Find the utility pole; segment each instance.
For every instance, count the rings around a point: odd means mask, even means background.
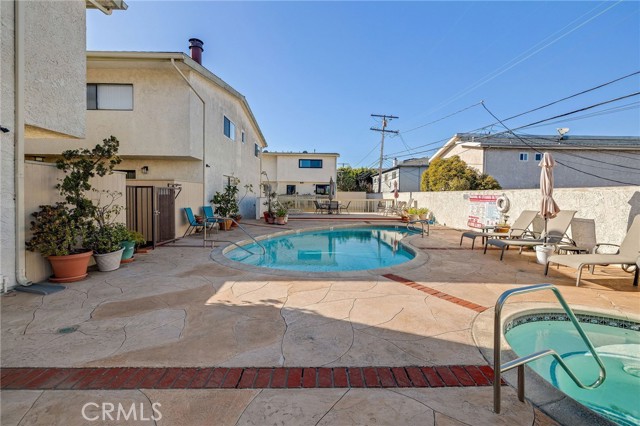
[[[382,172],[383,156],[384,145],[385,133],[392,133],[397,134],[400,132],[396,130],[386,130],[387,120],[397,119],[400,117],[389,115],[370,114],[373,117],[382,117],[382,129],[371,127],[370,130],[377,131],[381,132],[382,135],[381,140],[380,159],[379,163],[378,178],[378,193],[381,193]]]

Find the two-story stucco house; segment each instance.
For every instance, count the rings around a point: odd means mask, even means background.
[[[428,168],[429,161],[427,157],[421,158],[414,158],[398,162],[394,159],[394,165],[390,168],[386,169],[382,171],[382,177],[381,192],[391,192],[395,190],[396,184],[399,192],[419,192],[422,173]],[[373,187],[377,192],[378,186],[378,173],[372,175],[373,183]]]
[[[309,153],[305,151],[300,153],[286,152],[270,152],[264,151],[262,155],[262,182],[271,185],[272,190],[278,194],[295,195],[328,195],[330,180],[337,181],[337,163],[338,153]]]
[[[203,42],[197,39],[190,39],[191,56],[180,52],[87,52],[86,89],[87,127],[86,138],[81,140],[67,140],[53,147],[40,138],[27,141],[27,154],[47,159],[55,157],[61,150],[92,145],[113,134],[120,140],[120,155],[124,160],[117,168],[127,173],[127,186],[179,187],[175,201],[175,236],[180,236],[187,222],[182,207],[192,207],[196,213],[230,182],[238,179],[242,196],[245,185],[251,185],[256,192],[247,194],[240,207],[242,215],[253,215],[260,181],[260,153],[266,141],[245,97],[206,68],[201,65]]]
[[[545,136],[522,136],[518,138],[508,134],[489,135],[464,133],[455,135],[430,159],[445,158],[457,155],[470,166],[495,178],[504,189],[527,189],[539,187],[540,169],[538,165],[544,152],[550,152],[558,164],[554,169],[554,187],[596,187],[630,185],[640,185],[640,175],[637,170],[640,159],[640,138],[619,136],[571,136],[567,135]]]
[[[4,0],[0,2],[1,93],[0,118],[0,166],[0,280],[7,289],[28,282],[25,271],[25,241],[26,225],[25,200],[32,188],[25,188],[25,171],[24,152],[25,138],[38,137],[51,148],[58,151],[60,138],[85,138],[86,95],[86,8],[97,8],[110,15],[111,10],[126,9],[126,4],[121,0],[12,1]]]

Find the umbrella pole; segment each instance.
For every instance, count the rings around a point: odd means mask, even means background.
[[[544,246],[546,246],[548,241],[547,227],[548,223],[548,218],[545,218],[544,229]]]

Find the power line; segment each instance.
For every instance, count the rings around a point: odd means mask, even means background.
[[[363,162],[380,144],[379,142],[378,144],[376,144],[368,154],[357,163],[356,162],[356,166],[357,166]]]
[[[499,118],[492,113],[484,103],[482,105],[484,109],[506,129],[510,133],[526,145],[531,148],[538,153],[542,154],[543,153],[528,143],[500,120]],[[627,182],[620,181],[613,179],[606,178],[595,174],[584,171],[561,162],[556,160],[557,163],[575,171],[594,177],[616,183],[627,185],[635,186],[635,184]]]
[[[571,29],[545,44],[535,50],[535,47],[543,43],[548,39],[567,28],[583,17],[600,7],[599,5],[577,18],[573,21],[554,33],[544,39],[514,58],[465,89],[442,103],[430,112],[434,112],[482,86],[508,71],[543,50],[565,37],[579,29],[585,25],[608,11],[624,0],[620,0]],[[517,59],[523,55],[527,55],[519,59]],[[526,53],[534,49],[531,53]]]
[[[503,120],[503,122],[515,118],[528,114],[558,103],[598,89],[631,77],[640,74],[640,71],[636,71],[626,75],[609,81],[562,98],[524,112],[515,115]],[[473,133],[498,124],[498,122],[493,123],[473,130],[465,133]],[[449,138],[438,141],[414,147],[414,149],[428,146],[449,140]],[[406,150],[396,152],[400,154],[410,150]],[[535,124],[529,124],[528,126],[532,126]],[[520,127],[517,129],[524,128],[525,127]],[[466,109],[473,107],[473,105]]]
[[[476,106],[481,105],[482,101],[476,103],[465,108],[448,115],[422,125],[416,127],[405,131],[401,131],[402,135],[413,131],[427,126],[438,122],[450,117],[454,116],[458,114]]]

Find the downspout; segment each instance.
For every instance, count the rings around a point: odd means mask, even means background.
[[[14,177],[15,219],[15,262],[16,266],[15,277],[18,285],[28,286],[33,283],[25,276],[26,267],[25,226],[24,185],[24,136],[25,132],[24,105],[25,78],[24,31],[25,23],[24,8],[21,1],[17,0],[14,3],[14,74],[15,79],[14,86],[15,123],[14,148]]]
[[[202,134],[202,171],[203,181],[202,194],[203,204],[208,204],[206,193],[206,140],[205,136],[206,110],[206,104],[204,100],[198,93],[191,83],[177,66],[174,59],[171,57],[171,63],[176,70],[184,80],[194,93],[201,101],[203,105],[203,111]]]

